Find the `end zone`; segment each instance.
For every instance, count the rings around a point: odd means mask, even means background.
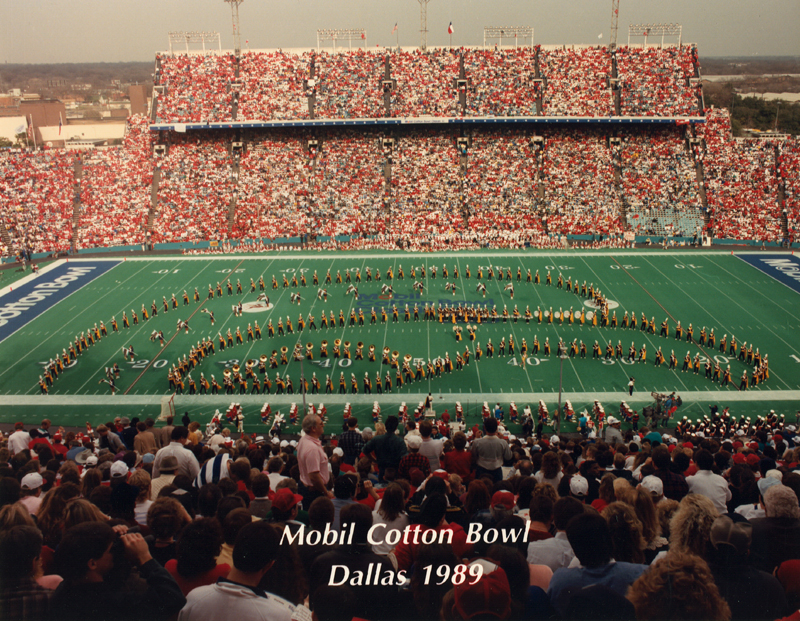
[[[782,253],[759,254],[751,253],[737,253],[736,256],[762,272],[785,285],[796,292],[800,294],[800,258],[792,254]]]
[[[120,263],[120,261],[82,261],[80,262],[64,262],[36,276],[32,275],[0,298],[0,343],[43,313],[82,288]]]

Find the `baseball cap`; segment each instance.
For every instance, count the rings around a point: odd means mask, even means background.
[[[661,479],[653,475],[648,475],[641,481],[641,486],[648,491],[654,496],[663,496],[663,483]]]
[[[408,447],[414,449],[420,449],[422,442],[422,437],[415,435],[410,435],[406,440]]]
[[[148,453],[144,455],[142,460],[144,464],[149,464],[154,462],[155,456],[153,453]]]
[[[514,494],[509,491],[500,490],[494,493],[491,499],[491,507],[495,508],[512,509],[514,506]]]
[[[121,461],[115,461],[111,466],[110,473],[112,477],[125,477],[129,474],[129,469],[125,463]]]
[[[763,497],[768,489],[773,486],[777,485],[781,485],[781,481],[775,478],[771,477],[764,477],[759,479],[757,483],[760,495]]]
[[[43,478],[38,472],[32,472],[27,474],[22,478],[21,483],[21,488],[25,490],[33,490],[37,489],[43,485]]]
[[[460,584],[455,586],[455,607],[462,619],[469,619],[478,616],[495,616],[502,619],[509,616],[511,599],[510,586],[506,574],[502,568],[488,560],[478,559],[469,565],[481,564],[484,570],[483,577],[474,584],[467,580]]]
[[[92,454],[88,456],[85,460],[85,466],[88,467],[92,467],[97,466],[98,462],[98,457]]]
[[[292,508],[303,500],[302,496],[298,494],[294,494],[290,488],[286,487],[278,490],[272,502],[272,506],[280,511],[286,512],[292,509]]]
[[[556,435],[552,435],[549,440],[550,444],[557,444],[560,442],[560,438]]]
[[[344,452],[342,448],[341,447],[337,447],[333,449],[333,454],[336,455],[340,457],[344,456]]]
[[[620,424],[619,423],[621,422],[619,420],[612,416],[609,416],[607,420],[608,425]]]
[[[587,496],[589,489],[588,480],[584,477],[580,475],[574,475],[570,481],[570,493],[575,496]]]

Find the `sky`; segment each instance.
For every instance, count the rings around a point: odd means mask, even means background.
[[[0,5],[0,63],[114,62],[152,60],[156,51],[168,49],[168,31],[218,31],[221,36],[223,49],[233,49],[231,7],[222,0],[138,0],[134,2],[83,0],[1,0]],[[700,56],[800,56],[800,0],[770,0],[761,3],[744,0],[620,0],[618,43],[626,43],[629,24],[676,23],[683,26],[683,41],[698,43]],[[244,0],[239,7],[243,49],[316,47],[316,29],[333,28],[365,28],[368,47],[396,45],[397,36],[400,46],[415,46],[420,44],[420,6],[418,0]],[[482,46],[484,26],[532,26],[535,44],[607,44],[610,40],[611,0],[428,0],[428,46],[449,45],[448,24],[453,23],[452,45]],[[390,34],[396,22],[398,26],[397,35]]]

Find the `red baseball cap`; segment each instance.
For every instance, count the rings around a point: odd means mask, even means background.
[[[491,507],[501,507],[505,509],[512,509],[514,506],[514,494],[508,491],[501,490],[494,493],[491,499]]]
[[[455,607],[462,619],[470,619],[477,616],[493,616],[504,620],[510,613],[511,594],[508,579],[503,569],[487,560],[480,559],[471,564],[480,564],[484,566],[484,576],[473,585],[469,579],[455,586]]]
[[[303,500],[302,496],[298,494],[294,494],[290,488],[286,487],[287,488],[282,488],[276,492],[271,505],[281,511],[286,512],[292,509],[292,508]]]
[[[741,453],[737,453],[733,455],[733,462],[736,464],[744,464],[748,461],[745,455]]]
[[[760,462],[760,458],[755,454],[751,454],[747,456],[747,463],[752,466],[753,465],[758,465]]]

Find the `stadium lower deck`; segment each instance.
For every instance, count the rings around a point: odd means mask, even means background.
[[[773,255],[701,251],[645,251],[577,252],[342,253],[273,252],[266,255],[218,255],[203,257],[85,259],[53,262],[34,276],[15,282],[0,300],[3,310],[29,287],[42,287],[64,270],[96,268],[102,275],[76,284],[59,302],[42,312],[35,304],[19,313],[19,325],[0,334],[0,392],[4,404],[0,422],[38,423],[44,416],[63,426],[96,425],[116,415],[159,417],[162,397],[172,394],[167,372],[206,337],[216,346],[190,370],[200,393],[203,377],[223,383],[225,372],[238,365],[243,376],[249,360],[261,385],[258,361],[265,355],[272,394],[252,394],[253,380],[247,379],[247,393],[191,394],[184,374],[185,392],[174,396],[175,411],[206,424],[217,409],[223,412],[233,402],[242,404],[246,433],[268,432],[260,414],[264,404],[287,417],[294,402],[302,419],[301,374],[310,382],[315,373],[321,384],[320,394],[307,394],[306,401],[328,408],[329,432],[337,432],[346,403],[361,420],[371,420],[375,401],[384,419],[405,403],[411,413],[430,392],[437,416],[461,403],[469,427],[481,418],[484,404],[502,406],[512,433],[520,426],[508,420],[512,401],[521,415],[527,405],[536,413],[541,400],[551,414],[568,399],[577,414],[599,400],[608,415],[617,416],[622,400],[639,412],[654,401],[650,393],[679,393],[684,403],[674,416],[702,417],[711,405],[728,406],[734,416],[758,417],[773,409],[793,422],[800,405],[800,323],[795,312],[798,292],[767,268],[750,265]],[[109,330],[66,365],[44,395],[38,381],[47,363],[101,323]],[[593,325],[594,302],[581,292],[584,284],[600,292],[609,305],[609,324],[617,317],[618,328]],[[769,379],[752,386],[754,364],[738,358],[744,341],[769,362]],[[381,362],[385,348],[401,365],[408,358],[413,376],[421,362],[426,376],[398,386],[396,369]],[[731,382],[726,385],[705,377],[705,360],[720,364],[722,375],[730,364]],[[560,338],[568,348],[573,341],[586,344],[586,356],[556,356]],[[454,322],[446,312],[440,321],[439,306],[485,311]],[[454,371],[429,374],[427,362],[451,358]],[[114,363],[121,367],[114,396],[104,378]],[[293,380],[294,394],[276,394],[277,375]],[[702,330],[714,329],[715,348],[698,344]],[[392,391],[376,394],[376,375],[385,380],[388,370]],[[641,330],[641,316],[655,320],[655,332]],[[263,338],[248,339],[248,326],[259,324]],[[686,354],[702,368],[682,371]],[[636,315],[637,327],[622,327],[625,314]],[[322,312],[334,315],[335,326],[322,327]],[[781,254],[775,260],[792,266],[794,255]],[[435,318],[425,320],[425,304],[437,310]],[[667,359],[660,367],[654,364],[659,347]],[[301,348],[303,363],[292,359],[295,345]],[[154,303],[159,313],[145,320],[142,305],[150,313]],[[321,342],[327,341],[329,358],[320,358]],[[271,370],[268,357],[277,352],[278,368]],[[750,384],[747,390],[738,389],[744,371]],[[669,369],[669,357],[674,349],[678,368]],[[333,394],[324,394],[328,374],[333,384]],[[372,382],[372,394],[365,394],[364,375]],[[636,378],[633,396],[627,395],[630,377]],[[595,340],[601,349],[600,360],[592,357]],[[334,358],[335,341],[341,341],[341,357]],[[576,423],[563,421],[563,431],[573,431]],[[131,346],[136,354],[126,359],[122,350]],[[376,361],[369,362],[369,346],[375,347]],[[231,308],[241,303],[243,311],[237,318]],[[523,360],[520,351],[524,339],[529,351]],[[659,336],[666,318],[669,337]],[[605,355],[610,342],[615,347],[613,358]],[[363,343],[363,360],[357,359],[358,343]],[[350,284],[358,287],[358,297],[347,291]],[[151,335],[163,331],[164,345]],[[178,320],[188,322],[189,328],[177,329]],[[685,332],[676,340],[678,320]],[[729,352],[733,337],[737,343],[735,355]],[[288,364],[279,364],[285,346]],[[345,358],[344,343],[349,342],[350,358]],[[464,360],[463,369],[456,369],[459,354]],[[638,362],[644,345],[647,362]],[[270,320],[277,334],[267,335]],[[636,362],[627,360],[633,345]],[[345,394],[338,394],[343,373]],[[132,325],[123,327],[123,311]],[[495,356],[487,356],[490,338]],[[299,433],[299,423],[285,430]],[[690,325],[694,339],[686,342]]]

